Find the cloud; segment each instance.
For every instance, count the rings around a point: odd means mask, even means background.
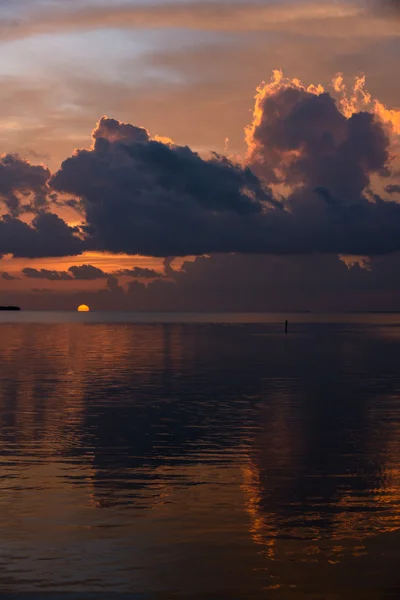
[[[164,271],[166,276],[168,277],[174,275],[175,271],[173,267],[174,257],[165,257],[164,262],[163,260],[164,267]]]
[[[109,277],[109,274],[94,266],[87,264],[79,266],[73,266],[69,267],[68,271],[61,271],[44,269],[26,268],[22,269],[22,273],[29,278],[42,279],[46,279],[50,281],[64,281],[83,280],[90,281]]]
[[[78,150],[49,181],[55,190],[81,197],[86,217],[87,242],[93,249],[156,256],[181,256],[232,252],[286,254],[308,253],[377,254],[392,252],[400,248],[400,205],[371,193],[370,184],[372,175],[387,177],[390,173],[390,131],[375,113],[366,111],[349,112],[350,102],[346,105],[316,86],[306,89],[298,83],[275,76],[273,83],[259,90],[254,122],[247,132],[249,147],[248,166],[242,166],[216,154],[207,161],[188,148],[154,141],[144,129],[103,117],[93,133],[92,150]],[[288,190],[283,198],[275,197],[269,184],[284,184]]]
[[[98,279],[107,278],[109,275],[99,268],[89,264],[78,266],[71,266],[68,270],[73,276],[77,280],[94,280]]]
[[[400,250],[400,204],[374,193],[371,177],[387,180],[391,174],[392,142],[399,114],[372,100],[365,89],[363,78],[357,80],[353,91],[348,94],[339,75],[334,82],[334,93],[328,93],[320,86],[305,87],[297,80],[286,80],[278,70],[269,84],[264,84],[258,89],[253,121],[246,131],[248,151],[246,162],[238,163],[216,153],[205,159],[188,147],[154,139],[145,128],[106,117],[101,118],[92,134],[92,148],[75,151],[52,177],[44,167],[35,168],[20,159],[4,163],[13,172],[21,173],[21,184],[16,176],[5,189],[46,189],[45,207],[37,209],[30,224],[10,213],[0,219],[0,253],[28,257],[76,255],[86,250],[163,257],[224,253],[265,254],[302,254],[325,253],[356,255],[377,255]],[[60,198],[72,199],[84,222],[81,227],[71,227],[49,209],[60,207]],[[70,271],[75,279],[107,278],[111,275],[88,265]],[[387,193],[394,193],[394,183],[386,183]]]
[[[369,261],[367,270],[360,262],[352,261],[352,267],[335,255],[314,255],[293,256],[224,254],[207,257],[200,257],[184,264],[183,269],[171,269],[169,277],[145,282],[135,281],[126,286],[124,291],[113,276],[99,291],[90,286],[85,290],[75,290],[72,285],[68,292],[58,292],[54,288],[41,295],[40,299],[25,290],[14,291],[0,290],[1,304],[17,304],[25,308],[71,310],[83,302],[95,310],[139,310],[162,311],[166,310],[217,311],[238,311],[253,312],[303,310],[397,310],[400,302],[400,252],[389,255],[372,257]]]
[[[118,280],[115,276],[111,275],[107,278],[106,286],[107,290],[111,293],[118,296],[124,296],[124,292],[123,288],[119,285]]]
[[[103,143],[102,140],[106,140],[111,143],[116,142],[129,144],[136,143],[145,143],[150,141],[150,137],[148,132],[145,128],[139,127],[129,124],[122,123],[115,119],[106,117],[102,117],[96,127],[92,134],[95,147]],[[97,143],[98,139],[101,141]]]
[[[1,275],[2,279],[6,280],[7,281],[12,281],[17,280],[20,278],[15,276],[14,276],[10,274],[7,272],[3,272]]]
[[[85,292],[84,297],[93,309],[149,310],[154,311],[186,310],[197,311],[239,311],[252,312],[304,310],[397,310],[400,299],[400,253],[370,259],[367,269],[358,262],[347,264],[336,255],[315,255],[293,256],[224,254],[207,257],[198,257],[193,261],[184,263],[182,270],[170,270],[169,277],[155,280],[147,284],[136,281],[129,283],[126,293],[114,282],[105,289]],[[71,305],[77,302],[74,295]]]
[[[253,125],[248,132],[248,141],[250,148],[250,164],[260,176],[266,179],[312,192],[316,188],[322,188],[328,191],[330,197],[345,203],[359,201],[370,180],[372,174],[377,173],[384,176],[388,174],[390,140],[381,122],[370,112],[353,112],[347,116],[341,111],[336,100],[321,88],[310,91],[290,81],[281,80],[281,74],[277,72],[271,84],[259,89],[257,112]]]
[[[371,176],[390,177],[391,135],[398,115],[391,115],[377,103],[373,105],[371,97],[364,88],[364,77],[356,80],[352,96],[348,96],[340,77],[334,80],[335,90],[344,94],[339,102],[319,86],[304,87],[298,80],[288,80],[278,71],[270,83],[259,86],[253,123],[247,130],[247,139],[249,146],[249,163],[256,173],[267,181],[285,185],[289,190],[284,203],[291,215],[291,227],[295,225],[292,241],[302,232],[303,227],[309,232],[311,245],[318,251],[332,252],[341,245],[351,248],[351,254],[355,254],[357,244],[362,254],[378,254],[398,249],[399,204],[385,200],[370,192]],[[362,109],[366,104],[374,107],[370,112]],[[387,116],[387,124],[381,120]],[[375,229],[374,222],[380,225]]]
[[[70,266],[67,271],[62,271],[43,269],[30,268],[30,267],[22,269],[22,273],[26,278],[43,279],[53,281],[92,281],[102,279],[107,279],[107,287],[114,286],[114,281],[123,276],[138,279],[154,279],[164,277],[164,274],[158,272],[152,269],[141,267],[134,267],[130,269],[121,269],[112,273],[108,273],[99,268],[89,264],[85,264],[78,266]],[[13,277],[4,272],[3,278],[9,280],[18,279],[17,277]]]
[[[253,224],[268,206],[280,206],[269,191],[250,170],[217,155],[206,161],[188,147],[173,146],[142,137],[137,141],[136,132],[141,130],[119,123],[120,135],[115,120],[103,117],[93,133],[94,144],[92,150],[81,150],[65,161],[50,182],[54,189],[82,198],[86,216],[86,231],[93,249],[157,256],[199,254],[209,251],[234,251],[241,242],[236,242],[237,235],[248,237]],[[127,137],[127,130],[135,133]]]
[[[134,267],[131,269],[123,269],[119,270],[114,273],[115,276],[127,276],[135,278],[151,279],[152,278],[159,278],[164,276],[163,274],[158,272],[153,269],[151,269],[140,267]]]
[[[192,30],[224,32],[241,32],[286,31],[303,34],[306,27],[310,34],[321,36],[332,35],[339,37],[347,35],[351,31],[350,26],[358,23],[357,35],[365,36],[388,35],[395,34],[386,22],[386,29],[365,9],[352,3],[340,2],[334,4],[310,2],[270,3],[254,2],[235,2],[226,3],[216,1],[212,2],[168,2],[152,4],[146,3],[83,6],[64,9],[65,3],[51,10],[26,12],[23,18],[4,19],[1,32],[2,40],[18,39],[36,35],[102,28],[145,29],[171,29],[182,28]]]
[[[79,228],[71,227],[60,217],[50,211],[50,207],[54,208],[57,204],[56,196],[52,195],[48,183],[50,176],[50,172],[48,168],[42,165],[33,165],[29,162],[16,155],[7,154],[0,157],[0,199],[3,203],[2,215],[0,219],[0,254],[12,254],[17,257],[30,257],[28,258],[74,255],[79,254],[83,251],[84,245],[79,236]],[[27,222],[26,217],[30,213],[34,215],[32,222]]]
[[[61,272],[53,270],[41,269],[40,270],[33,268],[25,268],[21,271],[25,277],[35,279],[43,279],[51,281],[68,281],[73,279],[69,273],[65,272]]]
[[[217,255],[210,257],[198,257],[192,262],[185,263],[182,268],[174,273],[173,281],[159,280],[146,286],[138,282],[130,283],[126,304],[139,310],[248,311],[311,310],[396,310],[400,297],[400,254],[371,258],[368,270],[355,263],[350,268],[335,255],[291,256],[253,255]]]
[[[0,157],[0,200],[2,200],[10,214],[14,216],[18,216],[25,211],[36,211],[41,209],[46,205],[47,183],[50,176],[50,172],[45,166],[33,166],[27,161],[22,159],[18,156],[9,154],[4,156]]]
[[[0,220],[0,254],[11,254],[15,257],[33,258],[70,256],[77,255],[83,252],[85,248],[85,244],[79,236],[79,228],[71,227],[62,219],[54,213],[39,211],[30,224],[8,214],[4,215]]]

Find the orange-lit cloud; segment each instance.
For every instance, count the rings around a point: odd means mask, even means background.
[[[334,79],[332,83],[334,91],[340,95],[340,105],[344,114],[348,117],[357,112],[363,110],[368,110],[373,112],[383,122],[391,126],[395,134],[400,135],[400,110],[390,109],[377,99],[373,99],[371,95],[366,88],[366,75],[355,78],[353,87],[349,92],[344,82],[343,74],[339,73]]]
[[[343,74],[339,73],[333,78],[331,87],[328,91],[320,84],[305,85],[297,78],[289,78],[285,77],[282,70],[274,70],[272,78],[268,83],[262,82],[257,90],[252,122],[245,129],[245,139],[247,147],[247,159],[251,162],[252,157],[257,153],[258,143],[254,135],[262,120],[265,100],[280,91],[287,89],[295,89],[319,96],[327,91],[333,92],[343,115],[348,118],[361,111],[368,111],[375,115],[384,124],[389,126],[394,136],[400,135],[400,110],[390,109],[377,99],[373,99],[371,95],[366,88],[366,75],[355,77],[352,86],[349,90],[345,84]],[[291,157],[297,158],[298,150],[287,152],[286,159],[290,164]]]
[[[248,150],[244,166],[218,156],[207,162],[189,148],[177,145],[167,136],[151,136],[145,128],[105,117],[99,120],[92,134],[92,144],[89,149],[75,152],[50,182],[66,199],[75,197],[88,221],[90,231],[96,230],[96,236],[90,239],[83,230],[73,232],[73,240],[88,241],[76,251],[87,252],[75,263],[82,266],[89,264],[102,268],[88,259],[88,248],[99,263],[103,260],[113,266],[104,270],[104,275],[133,276],[131,252],[156,255],[225,252],[275,253],[330,252],[339,253],[347,265],[368,267],[367,260],[359,256],[364,248],[372,254],[397,250],[397,245],[371,226],[391,221],[388,211],[397,211],[394,202],[368,202],[372,175],[379,178],[390,163],[387,148],[398,134],[399,111],[387,107],[368,93],[365,76],[357,77],[350,86],[340,72],[329,86],[318,84],[304,84],[299,78],[285,77],[282,70],[275,70],[270,83],[262,83],[257,89],[252,121],[244,132]],[[353,123],[359,111],[366,111],[360,122],[370,146],[371,156],[363,155],[358,136],[347,146],[362,154],[354,159],[346,155],[360,180],[355,186],[331,191],[320,174],[306,182],[301,173],[296,180],[286,177],[291,169],[304,168],[304,146],[301,141],[292,147],[274,146],[271,140],[260,140],[256,134],[262,124],[268,100],[279,98],[284,91],[298,91],[300,100],[321,99],[338,113],[339,132],[335,152],[350,134],[346,122]],[[350,200],[360,203],[363,209],[385,211],[379,218],[372,217],[365,230],[357,230],[362,245],[357,246],[356,237],[342,231],[339,237],[331,226],[329,213],[324,213],[323,205],[338,206],[342,203],[346,211],[351,209]],[[277,163],[275,170],[284,202],[280,202],[245,166],[253,167],[255,157],[260,156],[260,143],[284,158],[284,169]],[[56,266],[42,254],[30,254],[37,260],[28,268],[61,272],[70,259],[61,259]],[[197,238],[184,234],[191,229],[182,218],[201,223],[208,235]],[[91,222],[99,206],[104,207],[109,201],[112,211],[105,220]],[[150,269],[162,260],[141,257],[142,267]],[[18,273],[16,263],[4,266],[4,270],[14,276]],[[116,231],[107,230],[103,241],[103,228],[115,220]],[[131,228],[136,227],[141,214],[147,217],[133,235]],[[332,123],[323,121],[321,125],[330,136]],[[351,169],[344,178],[336,177],[342,183],[353,178]],[[200,175],[205,168],[213,171],[213,177]],[[154,235],[143,235],[143,229],[149,225]],[[278,189],[274,179],[268,180],[268,172],[264,181]],[[237,205],[231,204],[234,190],[238,192]],[[20,282],[5,278],[9,285],[21,286]],[[298,99],[287,109],[295,113]],[[346,227],[352,217],[343,212]],[[294,187],[301,192],[300,197],[293,195]],[[222,220],[228,215],[226,223],[220,230]],[[218,204],[226,197],[226,207]],[[50,203],[48,209],[60,209]],[[94,253],[101,247],[106,253]],[[210,243],[210,230],[215,236]],[[214,200],[214,188],[219,190]],[[119,252],[114,256],[106,251]],[[175,176],[170,177],[171,167]]]
[[[358,266],[363,269],[371,270],[371,258],[364,256],[353,256],[339,255],[340,260],[346,265],[348,269]]]
[[[303,237],[309,226],[308,239],[315,228],[328,227],[325,238],[333,234],[331,218],[322,208],[321,200],[330,205],[357,203],[365,210],[386,211],[378,219],[382,223],[388,219],[387,212],[397,210],[393,202],[369,204],[366,194],[370,192],[371,176],[387,176],[391,160],[389,130],[395,136],[398,113],[373,100],[365,85],[365,77],[357,77],[348,93],[342,74],[335,76],[329,93],[321,84],[304,85],[299,78],[286,78],[281,70],[275,70],[271,81],[258,86],[252,122],[245,130],[248,152],[244,166],[216,154],[206,161],[189,148],[173,144],[169,137],[152,137],[146,128],[107,117],[101,117],[92,133],[92,147],[75,151],[51,178],[49,171],[10,155],[3,157],[0,175],[7,185],[2,193],[4,204],[15,220],[5,219],[0,223],[3,232],[18,228],[18,245],[5,236],[3,252],[35,258],[51,255],[75,255],[91,249],[130,254],[150,254],[154,256],[200,254],[235,251],[268,253],[316,251],[358,254],[370,246],[372,253],[394,251],[398,245],[387,240],[377,249],[367,243],[358,248],[343,235],[334,243],[318,242],[312,249]],[[60,250],[41,245],[38,226],[50,222],[64,228]],[[49,211],[66,206],[77,206],[83,219],[75,228],[67,228],[63,220]],[[14,218],[20,215],[12,204],[20,190],[26,198],[32,196],[28,207],[22,207],[36,215],[30,224]],[[267,187],[276,184],[283,186],[284,202]],[[294,228],[294,243],[279,236],[280,227],[283,233]],[[194,229],[199,237],[184,234],[194,221],[203,225]],[[25,172],[35,177],[30,181],[18,177]],[[345,220],[348,225],[353,221],[350,214]],[[371,237],[369,227],[364,226],[366,234]],[[37,173],[40,177],[38,192],[36,181]],[[22,235],[30,239],[27,247]]]
[[[257,88],[257,92],[254,99],[255,103],[253,114],[253,119],[251,124],[245,128],[245,138],[248,149],[248,153],[250,158],[256,147],[256,143],[254,140],[254,133],[256,128],[260,126],[263,113],[263,103],[267,97],[269,97],[284,89],[291,88],[302,90],[317,95],[325,91],[323,86],[319,84],[317,85],[312,84],[307,87],[303,85],[301,81],[297,78],[286,78],[281,70],[275,69],[273,73],[271,81],[268,83],[262,82]]]

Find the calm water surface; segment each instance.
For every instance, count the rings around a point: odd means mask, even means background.
[[[174,598],[379,599],[400,598],[400,315],[182,315],[30,313],[0,313],[0,592],[59,598],[65,592],[78,599],[87,594],[112,598],[114,593],[144,600]],[[283,335],[283,319],[290,318],[290,335]]]

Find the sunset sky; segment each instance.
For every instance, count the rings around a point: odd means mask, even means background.
[[[368,309],[389,310],[400,309],[400,83],[398,78],[400,22],[400,2],[307,1],[157,0],[0,0],[0,197],[2,201],[0,303],[19,303],[24,309],[74,308],[82,302],[99,309],[213,310]]]

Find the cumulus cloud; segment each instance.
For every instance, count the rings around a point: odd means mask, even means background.
[[[376,174],[384,178],[390,175],[391,122],[383,123],[384,110],[368,111],[359,109],[357,105],[371,103],[371,98],[363,88],[364,79],[357,80],[353,97],[336,100],[320,87],[312,86],[307,89],[296,80],[285,80],[278,71],[272,82],[259,88],[253,124],[246,130],[249,147],[249,164],[259,176],[267,181],[285,185],[289,190],[285,198],[285,208],[291,213],[283,227],[290,238],[287,245],[295,252],[314,252],[338,252],[340,247],[347,248],[350,254],[377,254],[395,251],[399,248],[399,230],[400,206],[396,203],[384,200],[370,190],[371,177]]]
[[[93,134],[94,143],[92,150],[81,150],[66,161],[50,181],[54,189],[82,198],[86,216],[86,231],[94,249],[159,256],[174,255],[201,254],[205,251],[235,251],[236,242],[241,245],[240,237],[248,237],[253,225],[268,206],[279,206],[269,191],[250,170],[217,155],[206,161],[189,148],[164,144],[146,137],[140,129],[103,117]]]
[[[81,197],[85,212],[87,240],[94,249],[157,256],[180,256],[231,252],[254,253],[309,253],[376,254],[392,252],[400,248],[400,206],[392,201],[386,201],[370,191],[371,175],[386,177],[390,174],[390,142],[388,129],[373,112],[358,111],[345,115],[339,102],[318,87],[308,91],[297,83],[284,82],[269,88],[258,100],[257,117],[247,133],[249,147],[248,166],[242,166],[216,154],[207,161],[188,148],[154,141],[144,129],[103,117],[94,132],[92,149],[77,151],[50,180],[55,190]],[[269,184],[284,184],[288,190],[284,198],[274,197]]]
[[[357,255],[377,255],[400,250],[400,204],[375,193],[371,185],[372,177],[387,178],[391,175],[391,137],[396,130],[399,114],[372,100],[364,88],[364,79],[357,80],[353,95],[347,97],[341,76],[334,79],[334,92],[328,93],[320,86],[305,87],[297,80],[287,80],[277,71],[271,83],[259,86],[253,121],[246,131],[248,153],[245,165],[213,153],[207,160],[191,149],[155,139],[142,127],[103,117],[93,131],[91,148],[76,151],[52,177],[44,167],[34,167],[15,157],[5,157],[0,172],[0,190],[9,195],[8,212],[0,221],[0,253],[11,253],[17,256],[54,256],[73,255],[89,250],[163,257],[224,253],[265,254],[303,254],[326,253]],[[40,197],[46,189],[45,208],[37,208],[31,224],[17,218],[22,204],[12,205],[12,194]],[[138,271],[110,274],[89,265],[70,269],[74,279],[99,279],[126,274],[139,278],[160,277],[157,273]],[[71,228],[49,208],[59,206],[60,198],[67,198],[81,212],[84,223],[81,228]],[[386,194],[397,192],[396,183],[386,181]]]
[[[268,181],[274,181],[301,188],[310,193],[317,188],[324,188],[333,199],[346,204],[360,201],[373,173],[387,174],[389,155],[389,139],[382,125],[372,113],[360,112],[353,114],[348,118],[343,115],[333,97],[327,93],[316,94],[292,87],[284,87],[271,95],[267,95],[261,104],[262,113],[259,122],[254,128],[251,153],[251,163],[260,175]]]

